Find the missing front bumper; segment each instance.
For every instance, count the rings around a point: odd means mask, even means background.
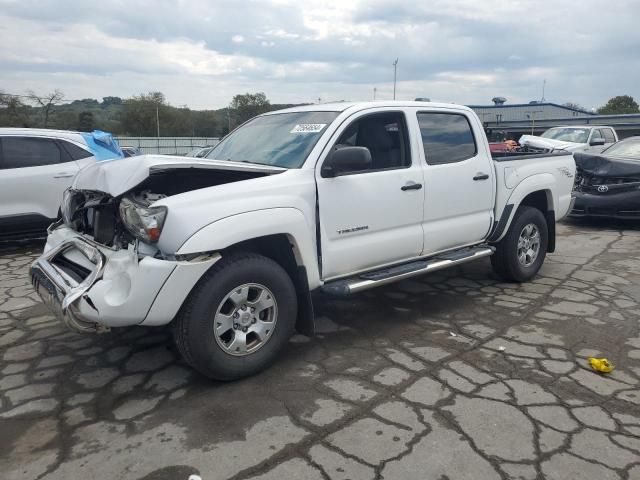
[[[110,329],[98,323],[82,318],[75,307],[75,303],[102,277],[106,262],[106,258],[99,249],[81,237],[73,237],[46,252],[31,265],[31,280],[35,290],[45,304],[50,308],[57,318],[67,325],[70,329],[84,333],[105,331]],[[55,259],[72,249],[83,255],[94,267],[85,278],[80,281],[54,265]]]

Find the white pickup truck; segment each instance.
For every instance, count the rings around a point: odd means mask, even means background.
[[[550,155],[504,154],[493,159],[480,121],[471,109],[457,105],[416,102],[376,102],[314,105],[268,113],[252,119],[231,133],[204,159],[149,155],[101,162],[81,171],[63,199],[62,220],[50,227],[44,253],[31,267],[32,282],[40,295],[69,327],[86,332],[131,325],[157,326],[173,322],[176,344],[188,363],[210,378],[233,379],[252,374],[266,367],[286,345],[294,329],[310,336],[315,329],[310,291],[320,288],[332,294],[344,295],[489,256],[496,272],[505,279],[520,282],[532,279],[555,244],[555,222],[570,210],[575,165],[571,153],[561,152]]]
[[[615,129],[609,126],[589,125],[583,126],[566,126],[554,127],[547,130],[540,136],[524,135],[520,138],[519,142],[521,146],[526,147],[531,151],[550,151],[563,150],[573,152],[584,151],[588,151],[599,147],[599,151],[619,141]]]

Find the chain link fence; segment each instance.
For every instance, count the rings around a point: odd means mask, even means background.
[[[155,154],[184,155],[193,150],[199,147],[211,146],[215,145],[219,142],[219,138],[215,137],[115,137],[120,146],[135,147],[139,148],[144,154]]]

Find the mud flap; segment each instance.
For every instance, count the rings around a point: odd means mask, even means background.
[[[298,333],[312,338],[315,334],[315,327],[314,312],[311,294],[308,284],[306,269],[305,267],[298,267],[296,286],[298,306],[298,310],[295,328]]]
[[[555,210],[548,210],[545,214],[546,221],[548,230],[548,241],[547,252],[552,254],[555,250],[556,240],[556,229]]]

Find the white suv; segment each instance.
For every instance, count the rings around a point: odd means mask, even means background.
[[[124,157],[118,145],[110,134],[97,131],[89,133],[42,129],[16,128],[0,128],[0,238],[22,238],[44,233],[47,226],[53,222],[58,216],[63,193],[71,184],[74,176],[82,168],[98,160]]]

